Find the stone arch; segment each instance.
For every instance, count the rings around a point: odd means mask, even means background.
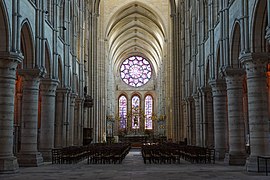
[[[220,65],[222,64],[221,61],[221,52],[220,45],[219,43],[217,49],[216,54],[214,66],[212,70],[214,74],[213,75],[213,79],[219,79],[219,77]]]
[[[58,87],[63,87],[63,77],[62,79],[63,75],[63,67],[62,63],[61,56],[58,56],[58,75],[59,83]]]
[[[239,68],[240,66],[239,57],[241,50],[241,40],[240,27],[239,22],[235,22],[232,33],[231,45],[231,49],[230,53],[231,53],[229,65],[234,68]]]
[[[1,39],[0,48],[0,52],[3,51],[9,51],[10,47],[9,48],[10,43],[9,40],[10,38],[9,23],[5,5],[3,1],[1,1],[0,4],[0,32],[1,36],[0,41]]]
[[[123,57],[131,54],[134,52],[140,52],[152,62],[156,71],[162,62],[163,60],[162,58],[165,52],[165,39],[167,38],[166,31],[162,17],[150,6],[144,3],[140,2],[131,2],[120,8],[115,11],[114,15],[110,19],[106,29],[105,35],[108,41],[109,55],[112,62],[116,66]]]
[[[31,69],[35,67],[34,52],[34,40],[32,30],[30,24],[27,19],[24,22],[23,20],[21,31],[21,51],[24,57],[23,64],[23,69]]]
[[[52,60],[50,50],[48,42],[45,42],[45,64],[46,72],[47,72],[45,76],[45,78],[51,78],[52,76],[52,70],[51,63],[52,65],[51,60],[51,58]]]
[[[254,7],[252,18],[252,22],[250,27],[251,31],[251,51],[254,52],[266,52],[267,50],[267,42],[265,38],[265,32],[267,25],[267,1],[263,0],[258,0],[256,5]]]
[[[205,77],[205,82],[204,82],[207,87],[208,85],[208,83],[211,78],[211,73],[210,60],[208,56],[207,61],[205,68],[205,74],[203,75],[205,75],[204,79]]]
[[[74,75],[74,83],[73,81],[74,87],[74,92],[77,94],[79,94],[80,90],[79,81],[78,75]]]

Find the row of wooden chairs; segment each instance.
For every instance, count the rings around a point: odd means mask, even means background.
[[[205,147],[193,146],[184,146],[180,148],[181,159],[182,158],[186,160],[192,163],[215,163],[215,149]]]
[[[163,143],[161,144],[149,143],[147,144],[143,144],[142,149],[142,155],[144,162],[145,163],[149,162],[150,163],[180,163],[181,158],[192,163],[215,163],[215,150],[210,148],[194,146],[182,145],[174,143]]]
[[[93,145],[91,145],[91,148],[89,150],[88,160],[88,164],[101,164],[122,163],[123,160],[129,152],[131,145],[130,143],[112,143],[114,144],[104,145],[106,146],[101,145],[97,146]]]
[[[147,163],[147,160],[150,164],[153,163],[180,163],[180,155],[176,148],[171,147],[166,144],[146,143],[147,144],[143,144],[142,147],[141,151],[143,159],[145,164]]]
[[[91,163],[109,163],[114,162],[114,163],[118,162],[121,163],[124,158],[129,151],[130,147],[131,147],[130,144],[124,143],[107,144],[103,143],[96,143],[85,146],[73,146],[62,148],[58,148],[52,149],[52,163],[55,164],[70,164],[77,163],[83,160],[87,159],[88,164]]]

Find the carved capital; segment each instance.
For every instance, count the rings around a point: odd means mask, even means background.
[[[39,79],[43,77],[44,77],[44,73],[43,69],[39,68],[34,68],[36,69],[19,69],[18,71],[19,75],[21,75],[22,76],[24,80],[30,80]]]
[[[15,79],[17,65],[22,61],[23,57],[22,55],[17,53],[11,52],[0,52],[0,77],[12,79]]]
[[[212,93],[213,97],[222,96],[226,96],[226,84],[225,80],[221,80],[217,79],[219,80],[214,79],[214,80],[209,81],[209,83],[212,89]]]
[[[247,54],[243,54],[240,56],[240,60],[241,62],[245,67],[247,75],[247,78],[252,77],[258,77],[265,76],[266,70],[266,66],[269,61],[270,53],[249,53]]]
[[[59,81],[54,79],[42,79],[40,85],[41,95],[46,96],[55,96],[56,94],[56,89],[59,83]]]
[[[62,88],[57,88],[56,92],[58,93],[56,94],[61,94],[68,95],[70,93],[71,89],[72,88],[66,87]]]

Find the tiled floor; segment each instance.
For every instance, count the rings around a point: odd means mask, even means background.
[[[79,179],[92,180],[100,179],[101,180],[137,180],[159,180],[200,179],[241,179],[245,180],[258,179],[270,179],[270,176],[266,177],[264,173],[249,173],[245,171],[245,167],[241,166],[230,166],[226,165],[222,162],[218,162],[215,164],[192,164],[183,160],[182,159],[180,164],[144,164],[139,150],[132,149],[130,152],[121,164],[92,164],[88,165],[86,161],[71,165],[57,165],[49,163],[40,167],[20,168],[19,173],[13,174],[4,174],[0,175],[0,180],[10,180],[14,179],[19,180],[64,180],[68,179],[73,180]]]

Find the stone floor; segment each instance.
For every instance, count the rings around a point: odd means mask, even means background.
[[[265,173],[249,173],[245,171],[245,167],[241,166],[230,166],[226,165],[222,162],[216,162],[216,164],[192,164],[183,160],[182,159],[180,164],[144,164],[139,150],[133,148],[121,164],[92,164],[88,165],[86,161],[81,162],[77,164],[67,165],[59,165],[48,163],[45,165],[40,167],[20,168],[19,172],[15,174],[0,174],[0,180],[59,180],[64,180],[68,179],[73,180],[79,179],[92,180],[100,179],[101,180],[137,180],[164,180],[193,179],[191,180],[202,179],[242,179],[246,180],[253,179],[270,179],[270,176],[265,176]]]

